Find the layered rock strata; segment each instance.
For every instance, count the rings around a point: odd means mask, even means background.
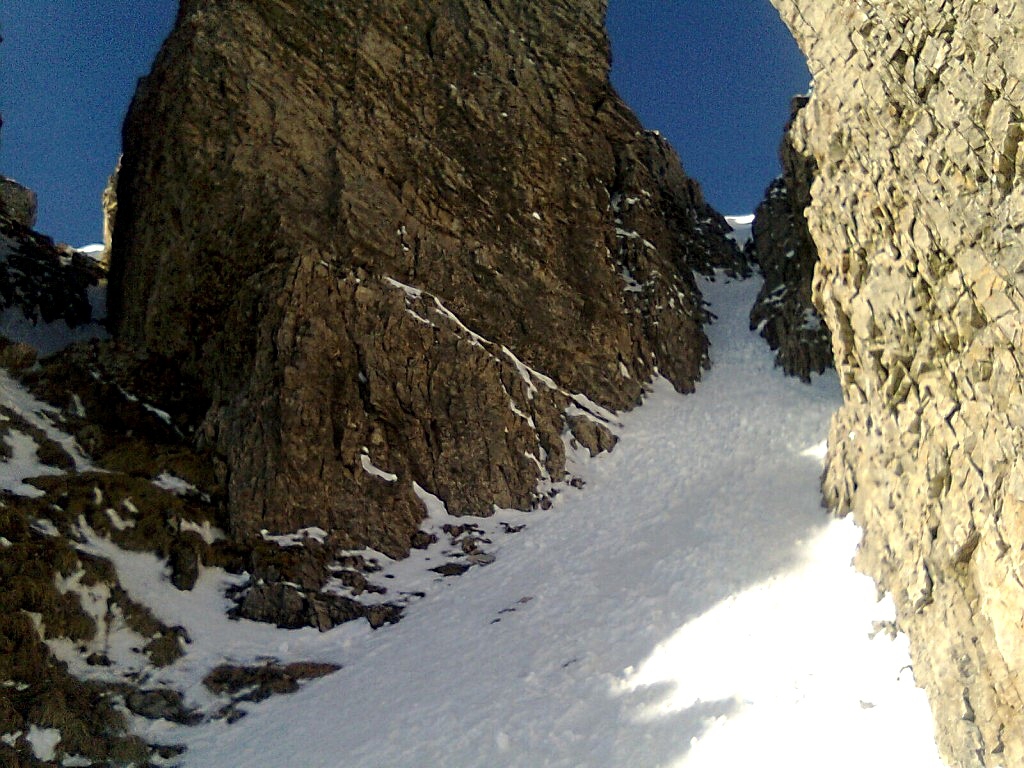
[[[724,220],[708,208],[667,144],[642,129],[609,85],[603,2],[367,2],[313,4],[289,0],[186,2],[151,74],[141,82],[126,122],[111,270],[111,315],[120,339],[140,352],[159,351],[195,377],[212,403],[199,432],[223,458],[232,529],[236,535],[317,525],[344,533],[352,547],[371,545],[393,555],[406,551],[432,493],[457,515],[538,504],[548,482],[564,479],[567,435],[597,451],[609,444],[602,408],[629,408],[656,369],[683,391],[691,389],[706,359],[703,309],[691,270],[733,259]]]
[[[818,164],[808,219],[821,264],[814,288],[830,329],[846,402],[833,423],[824,489],[831,507],[853,514],[865,532],[858,563],[896,598],[900,625],[910,634],[916,679],[931,694],[940,748],[952,766],[1015,766],[1024,764],[1024,399],[1021,272],[1024,267],[1024,153],[1022,121],[1024,106],[1024,7],[1019,3],[947,2],[773,0],[809,58],[815,94],[797,119],[794,146]]]
[[[832,365],[831,340],[829,333],[812,301],[812,284],[818,253],[808,231],[804,211],[810,203],[810,191],[815,169],[813,159],[795,150],[789,134],[790,126],[801,108],[807,104],[807,97],[799,96],[792,101],[792,117],[786,129],[780,151],[782,174],[767,188],[765,200],[757,207],[752,229],[751,256],[761,271],[764,282],[751,313],[751,330],[757,330],[776,353],[776,362],[788,374],[809,383],[812,373],[821,374]]]

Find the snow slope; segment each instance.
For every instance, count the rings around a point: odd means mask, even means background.
[[[682,397],[657,380],[644,406],[621,417],[620,444],[611,454],[579,463],[586,488],[564,490],[548,512],[501,514],[500,519],[527,529],[495,540],[495,562],[450,579],[395,566],[395,589],[412,582],[427,595],[410,606],[402,622],[373,632],[361,621],[324,633],[280,630],[216,617],[221,577],[207,570],[194,596],[178,594],[158,578],[159,565],[135,554],[119,563],[122,580],[131,592],[156,599],[162,618],[189,626],[194,641],[187,657],[161,676],[186,687],[192,703],[202,703],[201,671],[222,660],[243,663],[263,656],[336,662],[344,668],[299,690],[252,706],[242,721],[183,728],[161,722],[147,727],[144,736],[189,745],[179,764],[200,768],[381,768],[510,766],[615,768],[893,765],[908,768],[939,767],[926,700],[913,683],[905,642],[876,631],[873,622],[891,619],[891,607],[876,603],[874,585],[849,566],[858,535],[850,522],[829,520],[820,506],[818,483],[828,419],[841,400],[834,375],[807,386],[774,370],[770,351],[746,326],[759,281],[730,282],[721,277],[702,286],[720,319],[710,328],[713,366],[694,395]],[[195,600],[208,606],[204,616],[194,613]]]

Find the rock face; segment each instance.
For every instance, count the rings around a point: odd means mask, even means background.
[[[824,491],[832,508],[853,513],[865,532],[858,563],[897,599],[900,623],[912,639],[915,678],[931,693],[941,750],[953,766],[1015,766],[1024,764],[1024,482],[1024,333],[1020,271],[1024,268],[1024,147],[1021,143],[1024,102],[1024,5],[963,0],[935,3],[877,0],[850,3],[773,0],[809,58],[815,94],[797,118],[793,145],[817,164],[808,224],[822,259],[814,290],[832,333],[836,361],[846,400],[833,425]]]
[[[704,204],[698,186],[684,176],[674,152],[654,134],[645,133],[609,85],[603,2],[397,2],[306,3],[293,0],[186,2],[151,74],[140,85],[126,122],[111,266],[111,314],[119,339],[136,349],[167,355],[198,380],[213,404],[201,423],[201,438],[221,455],[234,534],[317,525],[346,533],[351,546],[373,545],[392,555],[406,551],[433,493],[455,514],[488,514],[494,506],[527,507],[565,473],[565,435],[594,444],[602,409],[631,407],[656,368],[682,391],[691,388],[706,360],[702,305],[691,270],[733,259],[725,222]]]
[[[35,226],[37,213],[37,196],[33,191],[9,178],[0,176],[0,214],[5,214],[24,227],[31,228]]]
[[[817,260],[817,250],[808,231],[804,211],[810,203],[810,188],[814,178],[815,166],[813,159],[795,150],[789,132],[793,120],[807,102],[807,97],[794,97],[792,116],[780,148],[780,157],[783,174],[769,186],[765,199],[757,209],[752,230],[752,255],[764,278],[764,283],[751,313],[751,330],[758,330],[773,350],[777,351],[776,362],[788,374],[809,382],[812,373],[822,373],[832,365],[831,341],[829,333],[812,301],[812,283]]]
[[[120,170],[120,157],[114,170],[110,177],[101,197],[101,202],[103,217],[103,248],[102,261],[109,266],[110,255],[112,248],[113,233],[117,210],[117,181]]]
[[[35,231],[25,221],[34,220],[34,213],[26,218],[24,210],[13,215],[9,212],[18,206],[8,207],[8,199],[0,195],[0,311],[20,310],[28,324],[51,323],[62,319],[70,329],[87,324],[94,319],[88,290],[97,285],[104,275],[104,270],[83,254],[57,247],[50,238]],[[19,192],[14,199],[26,200]]]

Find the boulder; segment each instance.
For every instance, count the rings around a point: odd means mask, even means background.
[[[5,207],[0,209],[0,311],[17,310],[32,325],[64,321],[69,328],[85,325],[95,320],[89,293],[105,276],[104,270],[91,259],[83,254],[55,245],[52,239],[35,231],[22,219]]]

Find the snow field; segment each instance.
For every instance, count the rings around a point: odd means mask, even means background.
[[[392,590],[411,584],[427,593],[398,624],[373,632],[361,621],[325,633],[279,630],[217,616],[219,577],[208,571],[198,589],[202,608],[153,576],[154,563],[120,569],[123,582],[161,596],[162,619],[188,626],[194,641],[187,658],[162,676],[180,679],[198,702],[201,671],[226,659],[240,664],[263,656],[335,662],[344,668],[293,693],[261,703],[233,726],[218,722],[187,729],[157,723],[146,735],[188,744],[182,765],[209,768],[473,767],[710,768],[898,765],[904,768],[938,768],[926,698],[914,685],[905,642],[876,631],[873,623],[892,619],[890,605],[876,603],[874,585],[849,566],[859,533],[848,521],[831,521],[819,505],[818,478],[827,421],[841,400],[834,376],[819,377],[811,387],[781,376],[763,342],[747,330],[747,314],[759,287],[756,280],[731,282],[721,277],[702,286],[719,320],[710,327],[713,366],[693,396],[680,396],[662,379],[654,382],[644,406],[621,417],[620,443],[612,453],[575,466],[587,487],[562,491],[549,512],[499,514],[527,530],[495,540],[496,562],[448,580],[425,571],[427,554],[393,566]]]
[[[718,319],[709,329],[713,366],[692,396],[680,396],[663,380],[654,381],[644,406],[620,417],[620,443],[612,453],[589,460],[582,451],[572,457],[573,473],[587,480],[584,489],[564,488],[548,512],[506,512],[477,521],[495,562],[450,579],[431,572],[442,544],[397,563],[371,552],[385,567],[373,580],[390,588],[386,599],[421,591],[400,623],[374,631],[360,620],[323,634],[227,619],[224,591],[234,578],[206,568],[191,594],[175,590],[156,556],[124,552],[93,533],[82,549],[112,559],[128,592],[170,625],[184,625],[192,641],[185,657],[169,668],[144,672],[144,685],[182,689],[190,705],[210,711],[219,703],[200,681],[216,664],[311,660],[342,664],[341,671],[249,708],[247,716],[231,726],[220,720],[192,728],[136,719],[139,734],[162,743],[185,743],[189,751],[172,763],[189,768],[392,768],[504,766],[530,768],[735,768],[890,765],[906,768],[939,768],[925,695],[915,687],[904,637],[893,640],[877,624],[892,619],[890,603],[876,603],[874,585],[849,566],[859,534],[850,522],[830,520],[820,506],[818,483],[828,419],[841,400],[834,374],[806,386],[774,370],[771,353],[746,324],[759,281],[719,278],[701,285]],[[0,401],[70,450],[81,470],[89,466],[71,439],[54,426],[48,410],[5,374],[0,374]],[[29,435],[11,432],[12,457],[0,470],[0,486],[16,493],[37,493],[23,480],[45,472]],[[107,649],[131,667],[134,636],[112,626]],[[430,510],[427,529],[457,522],[426,489],[419,489]],[[38,756],[52,755],[60,734],[33,726],[31,741]],[[56,640],[53,648],[83,675],[98,675]],[[180,481],[167,475],[159,484],[179,490]],[[501,535],[502,523],[525,531]]]

